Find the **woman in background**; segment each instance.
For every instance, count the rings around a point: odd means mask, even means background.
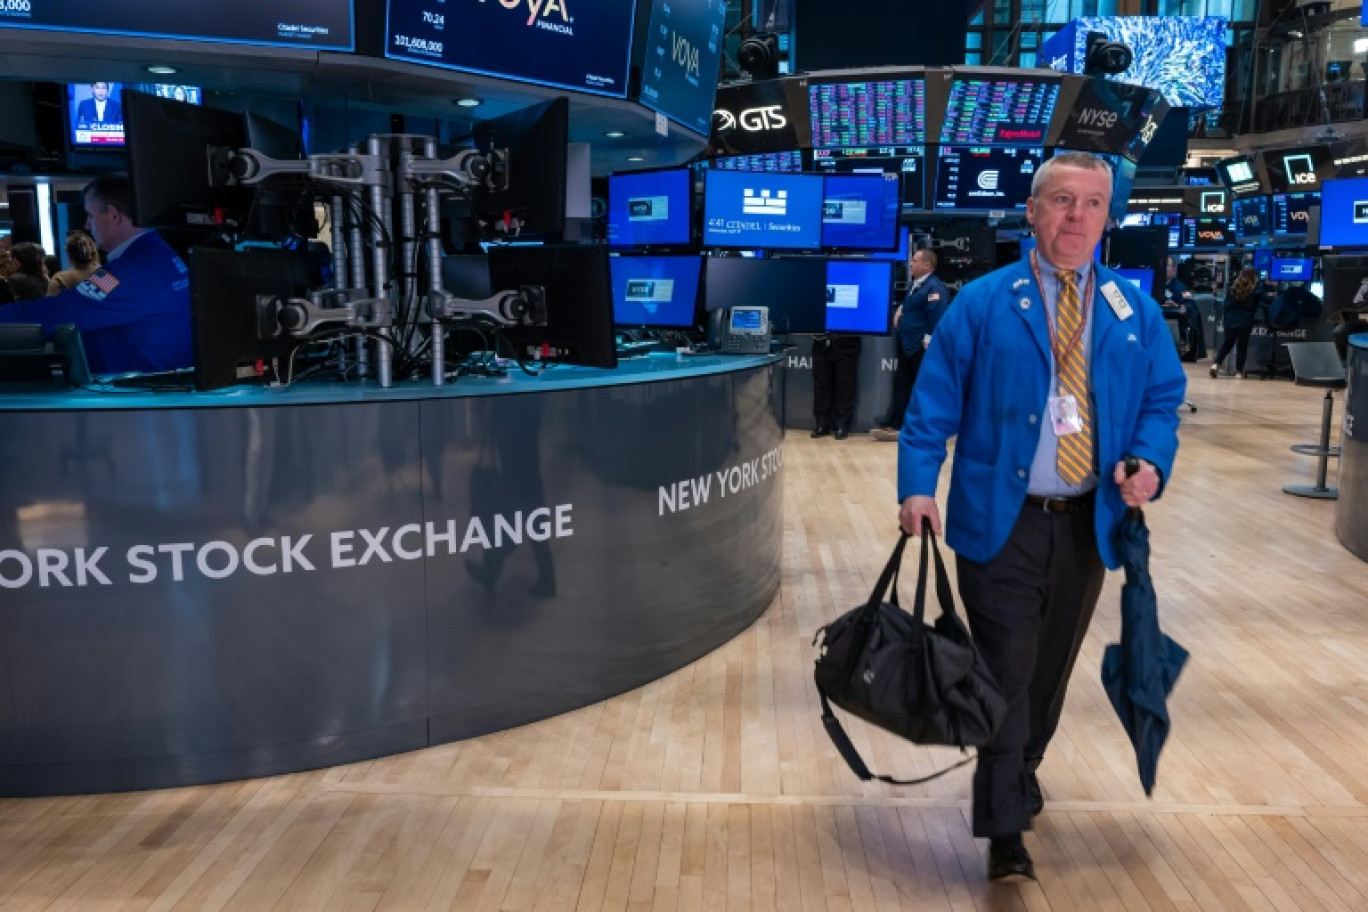
[[[1233,347],[1236,352],[1236,375],[1240,378],[1246,378],[1245,366],[1249,343],[1261,297],[1258,291],[1259,272],[1250,266],[1242,269],[1232,284],[1223,308],[1223,340],[1209,370],[1211,378],[1217,378],[1221,364]]]
[[[69,268],[58,272],[50,279],[46,294],[53,295],[74,287],[84,281],[99,268],[99,255],[95,240],[87,233],[80,230],[69,231],[66,241],[65,247]]]
[[[11,251],[12,258],[18,264],[18,269],[7,278],[15,301],[40,298],[45,296],[49,281],[49,277],[44,263],[45,255],[43,248],[36,243],[27,242],[14,245]]]

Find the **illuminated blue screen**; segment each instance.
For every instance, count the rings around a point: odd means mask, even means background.
[[[1322,185],[1322,201],[1320,235],[1320,245],[1335,247],[1368,247],[1368,178],[1349,179],[1325,181]]]
[[[1120,275],[1135,285],[1147,296],[1152,295],[1154,273],[1153,269],[1142,268],[1114,267],[1113,271]]]
[[[1268,277],[1270,281],[1308,281],[1312,278],[1313,270],[1313,260],[1309,258],[1295,258],[1273,257]]]
[[[758,248],[814,249],[820,247],[822,236],[823,178],[815,175],[710,170],[705,173],[705,216],[703,242],[709,246]]]
[[[691,239],[691,174],[687,168],[610,175],[607,221],[607,237],[609,245],[614,247],[688,244]]]
[[[826,276],[826,327],[829,332],[872,334],[888,334],[891,316],[892,262],[875,260],[828,260]]]
[[[821,237],[822,247],[863,250],[892,250],[896,245],[900,211],[901,184],[897,174],[833,175],[825,177]]]
[[[1122,73],[1103,78],[1157,89],[1173,107],[1214,107],[1222,105],[1225,84],[1227,19],[1223,17],[1159,16],[1104,16],[1075,18],[1073,57],[1079,66],[1073,72],[1081,72],[1086,55],[1086,38],[1089,31],[1101,31],[1112,41],[1123,43],[1132,49],[1134,56],[1131,66]]]
[[[610,265],[615,325],[687,328],[693,327],[703,258],[696,256],[657,257],[653,256],[635,257],[614,256],[610,258]]]
[[[693,0],[681,3],[676,0],[653,0],[645,54],[642,64],[641,103],[706,136],[710,133],[714,99],[720,70],[720,59],[727,6],[725,0]]]

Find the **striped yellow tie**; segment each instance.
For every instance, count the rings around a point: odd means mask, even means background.
[[[1060,284],[1057,302],[1056,335],[1056,356],[1060,393],[1074,396],[1082,429],[1077,433],[1059,436],[1056,465],[1059,476],[1070,485],[1078,485],[1091,474],[1093,462],[1093,434],[1089,400],[1086,362],[1083,342],[1080,338],[1065,352],[1064,348],[1079,334],[1083,318],[1074,270],[1058,270],[1055,274]]]

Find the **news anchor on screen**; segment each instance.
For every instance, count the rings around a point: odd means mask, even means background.
[[[110,96],[110,84],[106,82],[93,82],[91,86],[92,97],[78,102],[76,115],[77,129],[83,129],[97,124],[122,125],[123,120],[119,102]]]

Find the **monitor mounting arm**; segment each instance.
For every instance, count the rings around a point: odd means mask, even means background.
[[[545,287],[537,285],[524,285],[517,289],[499,291],[484,299],[469,299],[456,297],[444,291],[430,293],[428,297],[428,311],[433,321],[456,322],[484,318],[500,325],[545,325],[547,316]]]
[[[465,195],[482,186],[492,191],[501,191],[508,188],[508,150],[491,150],[488,154],[472,149],[466,149],[447,159],[407,158],[401,163],[401,177],[416,184],[433,183],[455,189]]]
[[[311,155],[304,160],[283,160],[271,158],[250,147],[217,151],[225,158],[229,184],[254,185],[274,177],[290,174],[301,175],[316,181],[355,189],[374,186],[385,186],[388,180],[388,162],[383,156],[357,153],[328,153]]]
[[[362,298],[344,301],[333,306],[324,306],[327,297],[337,297],[336,292],[313,292],[313,300],[295,297],[285,298],[275,295],[258,295],[257,300],[258,336],[264,340],[288,335],[297,338],[307,338],[324,325],[337,323],[360,329],[380,329],[391,326],[393,321],[392,304],[387,298]]]

